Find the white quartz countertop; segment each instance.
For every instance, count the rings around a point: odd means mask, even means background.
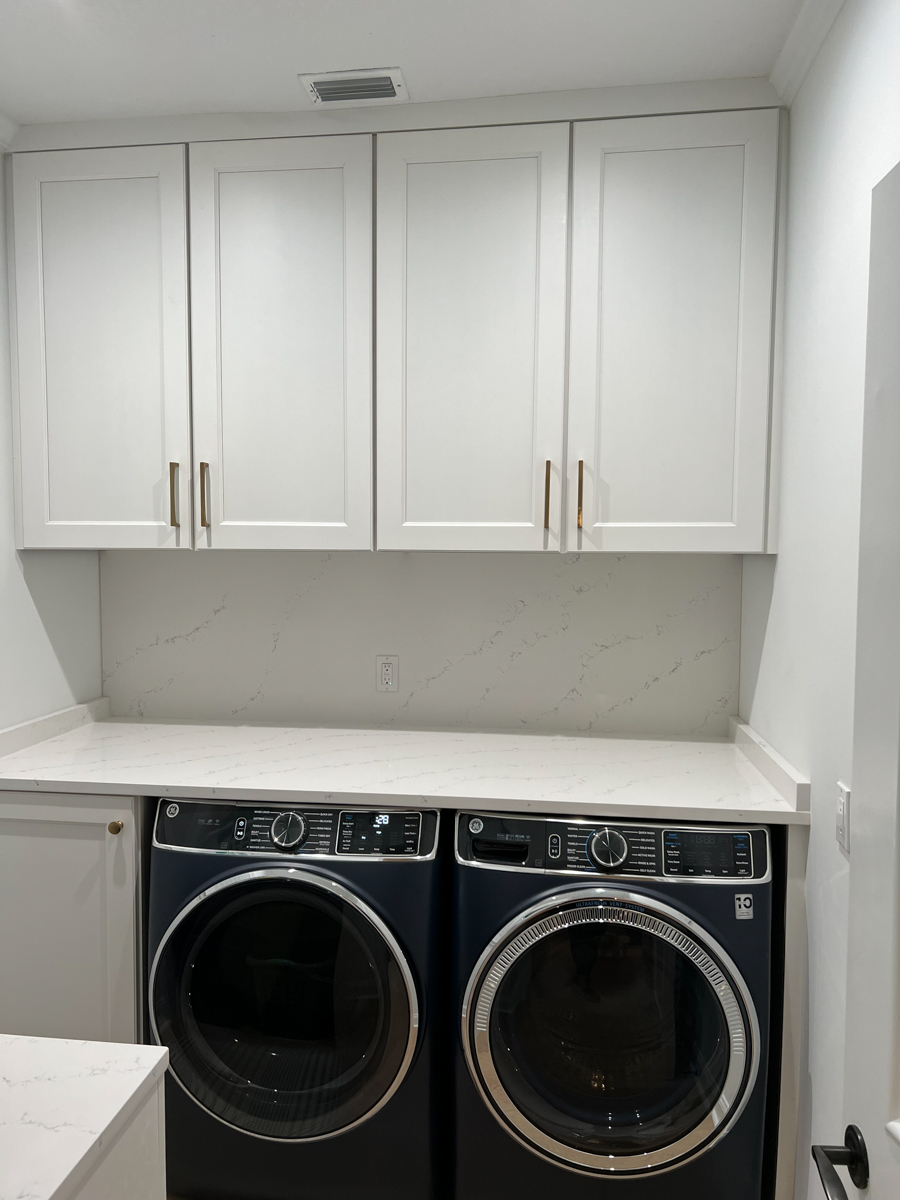
[[[329,801],[464,808],[595,816],[683,817],[689,819],[808,823],[809,813],[797,810],[753,764],[738,744],[726,739],[692,740],[496,733],[309,728],[175,722],[146,723],[99,720],[0,757],[0,789],[26,791],[312,802]]]
[[[0,1035],[0,1200],[63,1200],[77,1188],[165,1071],[169,1052],[165,1048]]]

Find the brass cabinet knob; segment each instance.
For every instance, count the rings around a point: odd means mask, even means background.
[[[109,822],[108,827],[109,834],[115,835],[119,834],[124,827],[123,821],[119,820]]]

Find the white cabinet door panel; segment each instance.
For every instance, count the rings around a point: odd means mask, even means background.
[[[568,127],[564,124],[381,135],[378,139],[378,333],[377,372],[378,440],[378,547],[386,549],[559,549],[564,387]],[[550,529],[545,532],[545,463],[551,461]]]
[[[0,1028],[10,1034],[104,1041],[136,1041],[136,833],[133,801],[0,792],[0,1014]],[[109,833],[108,822],[123,821],[119,834]]]
[[[194,144],[190,147],[192,316],[197,543],[200,548],[370,548],[372,535],[371,137],[353,136]]]
[[[778,113],[768,110],[583,123],[575,128],[568,460],[568,549],[750,552],[763,550],[766,506]],[[583,461],[583,529],[577,529],[578,461]]]
[[[179,145],[14,155],[13,162],[16,356],[18,387],[20,539],[25,547],[190,547],[190,416],[188,366],[186,222],[184,149]]]

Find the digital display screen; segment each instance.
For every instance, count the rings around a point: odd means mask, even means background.
[[[357,855],[378,855],[391,856],[414,855],[418,853],[421,821],[421,813],[385,812],[341,812],[337,844],[337,853]]]
[[[750,833],[737,833],[710,831],[666,830],[664,836],[665,873],[669,875],[719,877],[752,877],[752,861]]]

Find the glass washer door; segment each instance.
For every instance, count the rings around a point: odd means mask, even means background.
[[[590,887],[533,907],[508,925],[487,948],[472,974],[463,1006],[463,1040],[470,1072],[484,1099],[500,1122],[531,1149],[572,1168],[594,1174],[633,1174],[665,1169],[700,1153],[725,1133],[747,1100],[758,1069],[759,1025],[749,993],[734,964],[714,940],[670,907],[640,894]]]
[[[418,1005],[412,973],[393,935],[370,908],[337,882],[297,868],[270,868],[242,873],[208,889],[182,910],[165,935],[154,960],[149,985],[151,1026],[155,1040],[169,1048],[171,1074],[193,1099],[216,1118],[247,1133],[274,1140],[301,1141],[333,1136],[372,1116],[393,1094],[410,1067],[418,1032]]]

